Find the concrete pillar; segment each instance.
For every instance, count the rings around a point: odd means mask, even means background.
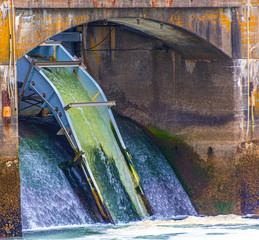
[[[4,65],[0,65],[0,133],[0,237],[16,237],[22,235],[21,214],[20,197],[20,176],[19,169],[18,146],[18,111],[15,107],[14,98],[11,99],[11,122],[7,124],[3,116],[3,112],[2,91],[7,88],[6,82],[8,71],[8,66]]]

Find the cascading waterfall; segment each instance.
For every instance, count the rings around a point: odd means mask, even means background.
[[[20,158],[22,210],[23,228],[28,229],[39,227],[59,226],[77,224],[77,225],[91,223],[95,222],[94,216],[91,212],[91,204],[86,207],[82,199],[91,196],[90,192],[79,198],[77,193],[72,189],[63,172],[59,169],[58,164],[73,157],[73,153],[65,138],[56,135],[58,128],[57,124],[54,119],[41,120],[40,118],[23,118],[19,121],[20,125]],[[149,138],[143,130],[128,120],[123,118],[116,119],[122,135],[133,156],[134,165],[140,176],[144,190],[150,201],[156,214],[155,217],[161,219],[169,218],[173,216],[184,215],[195,215],[197,214],[189,199],[165,158],[156,145]],[[116,173],[115,167],[111,165],[106,161],[108,172],[102,179],[110,188],[109,179],[113,179],[112,174]],[[127,209],[120,202],[120,210],[126,217],[123,221],[130,221],[138,219],[134,216],[131,220],[127,214]],[[122,199],[124,193],[120,184],[115,184]],[[105,166],[98,166],[99,169]]]
[[[49,123],[38,119],[30,119],[26,118],[19,120],[19,142],[20,146],[19,151],[21,182],[21,195],[22,217],[23,229],[31,229],[37,227],[44,227],[68,225],[92,223],[93,221],[86,210],[83,204],[76,195],[70,185],[65,176],[57,165],[65,160],[73,159],[73,153],[66,141],[67,140],[56,135],[57,127],[53,122]]]
[[[141,128],[136,125],[132,122],[125,118],[117,117],[116,121],[126,145],[127,145],[133,158],[133,162],[141,180],[145,192],[155,212],[157,218],[166,218],[181,215],[198,215],[190,200],[169,164],[164,156],[159,149]]]

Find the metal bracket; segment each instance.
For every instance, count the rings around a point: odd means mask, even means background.
[[[115,101],[109,101],[105,102],[94,102],[78,103],[71,103],[64,107],[65,112],[66,111],[70,109],[70,108],[79,107],[93,107],[102,106],[106,106],[110,107],[116,105]]]
[[[65,135],[67,138],[73,150],[76,150],[77,148],[75,144],[71,138],[68,132],[61,119],[60,113],[56,115],[58,120],[59,120],[60,123],[63,129],[64,129]]]
[[[78,152],[73,160],[74,164],[75,165],[80,164],[79,161],[80,158],[84,153],[82,150]]]
[[[65,135],[66,134],[64,129],[62,127],[57,133],[57,135]],[[66,130],[69,134],[70,136],[71,134],[71,133],[70,129],[65,128],[67,129]]]

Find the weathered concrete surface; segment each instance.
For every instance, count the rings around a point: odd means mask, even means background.
[[[99,27],[89,26],[87,30],[84,48],[90,50],[82,53],[89,70],[92,75],[99,83],[110,100],[116,100],[117,104],[114,109],[120,114],[127,117],[148,128],[151,134],[159,139],[157,142],[171,161],[172,165],[185,186],[198,211],[205,214],[234,213],[242,214],[246,212],[257,213],[257,195],[250,196],[250,200],[245,200],[240,194],[241,189],[238,175],[243,167],[242,159],[253,159],[254,169],[253,168],[254,190],[258,190],[257,183],[259,177],[256,173],[259,169],[257,164],[258,158],[258,147],[255,142],[252,149],[249,153],[242,143],[247,139],[247,61],[243,59],[235,60],[212,60],[208,61],[194,60],[187,60],[172,50],[163,48],[163,42],[136,34],[124,27]],[[258,60],[254,59],[250,61],[250,81],[258,87]],[[256,111],[254,138],[259,138],[258,124],[259,116]],[[253,201],[249,211],[243,207],[246,201]],[[103,40],[107,36],[107,40],[97,47],[90,49]],[[251,123],[250,121],[248,139],[251,139]],[[248,182],[243,178],[243,185],[247,186]],[[166,130],[165,139],[162,130]]]
[[[258,202],[259,198],[259,179],[258,175],[259,171],[259,141],[255,142],[251,142],[246,144],[241,144],[239,150],[240,156],[238,160],[237,166],[236,177],[237,181],[238,197],[240,198],[241,206],[241,212],[245,214],[250,213],[259,213],[259,206]]]
[[[18,126],[17,122],[18,118],[18,111],[15,111],[14,101],[11,102],[12,106],[12,112],[11,123],[8,125],[5,124],[5,120],[3,117],[2,94],[2,90],[7,88],[6,80],[7,81],[8,66],[3,66],[3,64],[0,68],[0,90],[1,88],[0,97],[1,101],[0,106],[0,171],[0,237],[10,237],[21,236],[22,227],[21,224],[20,194],[20,176],[19,172],[18,149]]]
[[[171,48],[186,59],[203,59],[207,60],[220,59],[229,59],[232,53],[227,53],[222,51],[213,45],[208,41],[198,37],[178,27],[166,24],[162,24],[158,22],[151,21],[144,19],[137,21],[133,18],[112,18],[108,20],[140,31],[148,35],[162,40],[164,44]]]
[[[247,58],[247,52],[249,51],[249,58],[254,59],[259,59],[259,3],[258,1],[256,7],[251,7],[250,10],[250,14],[249,16],[250,20],[248,20],[247,12],[247,8],[239,8],[238,10],[234,10],[232,16],[232,32],[233,46],[235,53],[233,56],[235,58]],[[247,27],[247,21],[250,23],[248,25],[249,29]],[[247,37],[249,31],[249,41]],[[249,49],[248,48],[248,42],[249,44]]]
[[[121,0],[80,0],[82,1],[74,0],[32,0],[28,1],[20,0],[15,0],[15,7],[20,8],[132,8],[155,7],[236,7],[241,6],[247,2],[244,0],[227,0],[229,1],[221,0],[193,0],[195,1],[189,0],[174,1],[172,0],[147,0],[143,1]],[[257,4],[256,0],[250,0],[251,4]]]
[[[247,52],[247,28],[247,11],[245,5],[238,1],[229,2],[225,3],[224,8],[219,8],[225,1],[211,1],[213,8],[210,8],[210,1],[206,1],[207,6],[203,8],[195,8],[198,6],[203,6],[204,1],[195,1],[191,4],[189,0],[185,8],[175,8],[167,7],[170,1],[151,1],[137,1],[135,4],[130,1],[104,1],[109,5],[104,5],[100,8],[95,8],[96,4],[101,6],[101,1],[89,1],[94,4],[87,5],[88,1],[30,1],[25,2],[15,1],[16,11],[16,16],[17,56],[21,57],[30,50],[52,36],[67,29],[81,24],[99,20],[119,18],[136,18],[152,20],[179,27],[205,40],[229,56],[237,58],[246,58]],[[1,9],[0,14],[0,63],[8,63],[8,56],[9,42],[7,9],[3,3],[3,0],[0,0]],[[250,28],[250,49],[252,58],[258,58],[259,52],[257,45],[259,41],[258,26],[258,2],[251,7]],[[42,8],[49,7],[50,3],[54,7],[60,9]],[[62,9],[61,6],[66,7],[70,3],[71,8]],[[73,4],[78,4],[78,8],[72,8]],[[115,6],[107,8],[110,4]],[[128,21],[123,21],[126,26]],[[174,4],[181,1],[173,1]],[[139,26],[141,31],[141,20]],[[161,34],[161,40],[167,40],[162,38]]]
[[[195,121],[204,125],[221,125],[227,122],[236,120],[239,124],[234,132],[241,131],[237,137],[237,141],[245,141],[245,135],[243,131],[245,127],[247,103],[247,61],[243,59],[237,60],[218,60],[210,61],[188,60],[171,50],[165,49],[162,42],[133,34],[125,29],[121,31],[121,27],[113,27],[107,28],[95,27],[97,28],[89,27],[86,49],[90,48],[105,38],[110,33],[108,40],[96,48],[86,51],[85,57],[89,63],[89,69],[97,80],[104,84],[106,89],[115,95],[118,89],[124,90],[124,96],[120,97],[127,101],[119,112],[129,112],[131,108],[131,102],[136,102],[136,98],[139,105],[146,106],[143,110],[143,118],[146,119],[145,114],[148,110],[152,115],[146,122],[152,123],[152,119],[156,122],[160,121],[160,125],[164,127],[170,122],[176,124],[179,122],[187,128],[191,116],[191,126]],[[250,81],[254,81],[255,89],[258,84],[258,60],[254,59],[250,59]],[[186,116],[178,117],[178,111],[182,112],[183,106],[185,111]],[[130,90],[132,82],[136,84],[133,94]],[[158,113],[163,110],[163,119]],[[241,118],[244,125],[240,126],[240,120]],[[224,139],[227,133],[223,131]],[[232,134],[229,139],[234,139]],[[112,83],[116,81],[116,86]],[[163,106],[158,105],[163,102]],[[120,104],[116,107],[120,108]]]
[[[198,12],[193,9],[186,10],[180,9],[151,9],[104,9],[100,10],[82,9],[72,9],[54,10],[50,9],[18,10],[16,11],[17,19],[17,49],[18,58],[22,56],[27,52],[39,44],[52,36],[69,28],[80,24],[98,20],[130,17],[131,18],[144,18],[175,25],[194,33],[198,36],[205,39],[217,48],[220,48],[226,55],[231,56],[232,52],[231,45],[231,33],[230,29],[231,19],[231,14],[230,9],[215,10],[211,9],[203,9]],[[160,29],[160,24],[158,24],[156,28]],[[159,36],[164,41],[163,35]],[[141,20],[139,27],[142,28]],[[207,18],[203,20],[205,15]],[[123,24],[127,24],[126,20]],[[166,27],[163,31],[166,32]],[[2,54],[2,61],[4,61]]]
[[[18,156],[18,122],[17,124],[18,118],[18,112],[15,106],[14,97],[11,101],[11,110],[12,108],[11,115],[12,115],[11,119],[11,123],[7,125],[5,124],[5,120],[3,117],[2,95],[2,90],[7,89],[8,66],[2,66],[0,64],[0,90],[1,88],[0,97],[0,114],[1,112],[0,119],[0,158],[2,157],[6,157],[17,158]]]
[[[7,64],[9,57],[9,32],[8,15],[8,8],[6,4],[6,3],[1,0],[0,1],[0,64],[3,63]]]
[[[0,157],[0,204],[0,237],[16,237],[22,235],[21,212],[20,203],[20,184],[19,163],[18,158],[4,157]]]

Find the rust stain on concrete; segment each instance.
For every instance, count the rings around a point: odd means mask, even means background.
[[[221,25],[222,23],[223,27],[226,27],[226,29],[229,33],[231,30],[231,21],[232,23],[231,19],[231,15],[230,17],[226,15],[220,14],[219,17],[221,21]]]
[[[98,7],[98,0],[93,0],[93,3],[95,7]]]
[[[7,62],[8,62],[9,48],[9,26],[7,14],[6,9],[3,5],[4,3],[1,5],[0,18],[0,63]]]
[[[152,0],[152,7],[157,7],[157,1],[156,0]]]
[[[241,43],[241,51],[243,58],[246,58],[247,54],[247,48],[248,44],[247,37],[249,38],[249,43],[250,47],[249,52],[249,57],[254,59],[259,58],[259,46],[258,48],[259,40],[259,24],[258,20],[259,12],[259,7],[251,8],[250,13],[250,21],[248,22],[249,30],[249,36],[247,36],[248,32],[247,25],[248,18],[247,20],[247,11],[246,7],[245,7],[238,12],[238,21],[240,28],[241,35],[240,39]]]
[[[52,36],[71,27],[91,21],[118,16],[117,12],[113,12],[112,8],[121,3],[120,8],[125,6],[120,1],[110,0],[102,1],[92,0],[91,2],[97,9],[102,2],[104,8],[109,5],[111,8],[107,9],[103,9],[98,13],[101,10],[71,9],[68,18],[68,10],[64,14],[60,8],[54,13],[49,9],[18,10],[17,21],[19,23],[17,29],[17,49],[18,57],[20,57],[43,41]],[[190,31],[220,48],[230,56],[232,55],[231,37],[232,25],[231,12],[229,9],[220,8],[205,8],[201,9],[179,8],[170,9],[170,11],[166,11],[162,8],[158,10],[156,14],[149,10],[140,12],[131,10],[125,10],[122,17],[140,17],[152,19],[156,21],[161,21],[175,25]],[[1,18],[4,14],[0,12],[0,63],[8,63],[9,39],[8,26],[8,21]],[[258,57],[259,51],[255,46],[259,43],[258,24],[258,7],[251,10],[250,28],[251,30],[250,37],[251,53],[251,57]],[[240,27],[241,36],[240,40],[242,49],[242,56],[246,56],[247,35],[246,32],[246,9],[238,9],[238,23]],[[149,3],[154,7],[159,7],[161,2],[154,0]],[[64,2],[70,4],[71,8],[76,6],[74,0]],[[176,1],[165,1],[167,6],[173,6]],[[60,1],[55,1],[55,4],[61,4]],[[27,15],[22,15],[27,11]],[[42,2],[43,6],[46,2]],[[32,35],[33,32],[37,34]],[[41,36],[39,37],[39,32]]]

